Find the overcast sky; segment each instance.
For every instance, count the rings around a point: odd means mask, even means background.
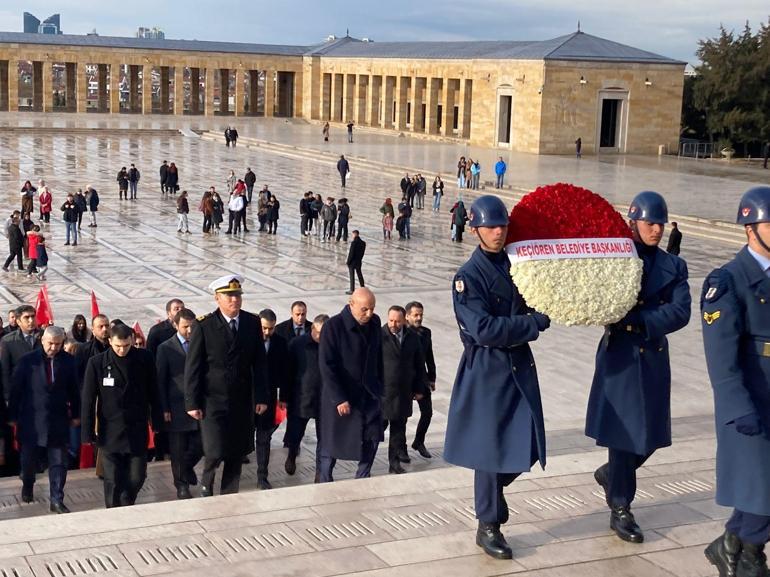
[[[94,2],[79,0],[1,0],[0,5],[0,30],[23,31],[22,14],[27,10],[42,20],[54,13],[60,13],[63,33],[84,34],[94,29],[101,35],[133,36],[138,26],[159,27],[171,38],[307,45],[317,43],[330,34],[344,36],[348,27],[353,37],[368,37],[376,41],[426,40],[544,40],[576,31],[578,20],[584,32],[696,64],[697,40],[718,35],[720,23],[728,29],[741,30],[747,20],[754,30],[769,20],[770,4],[767,0],[670,0],[663,2],[632,0],[330,0],[132,0],[101,0]]]

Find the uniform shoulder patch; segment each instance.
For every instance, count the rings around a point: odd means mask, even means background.
[[[201,315],[197,316],[196,319],[198,322],[202,321],[207,318],[211,316],[211,313],[207,313],[209,314]]]
[[[454,282],[454,287],[456,292],[461,293],[465,292],[465,285],[464,280],[460,278],[461,279],[456,279]]]
[[[461,272],[455,275],[452,286],[453,296],[456,302],[465,303],[467,298],[469,287],[464,274]]]
[[[730,290],[731,283],[730,272],[720,268],[713,271],[708,275],[704,282],[701,295],[701,307],[703,308],[705,305],[715,303]]]

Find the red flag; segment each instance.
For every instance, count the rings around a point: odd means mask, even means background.
[[[139,321],[136,321],[132,328],[134,330],[137,341],[140,337],[142,343],[140,348],[145,348],[146,346],[146,339],[144,334],[138,322]]]
[[[100,312],[97,299],[95,294],[93,290],[91,290],[91,315],[92,319],[99,315],[101,313]]]
[[[54,323],[54,318],[47,291],[46,285],[43,285],[37,296],[35,308],[36,310],[36,320],[39,327],[45,327]]]
[[[276,403],[274,423],[277,426],[281,424],[285,420],[287,416],[287,411],[285,408],[281,408],[280,404]]]

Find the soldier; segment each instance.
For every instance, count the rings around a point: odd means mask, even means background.
[[[185,407],[189,415],[201,423],[201,435],[205,459],[201,483],[201,496],[212,496],[214,479],[218,466],[224,462],[221,485],[221,494],[238,493],[243,458],[255,449],[254,414],[261,415],[267,410],[266,361],[260,321],[257,315],[241,310],[243,278],[238,275],[226,275],[211,283],[208,288],[213,291],[218,308],[213,312],[198,318],[198,323],[193,327],[185,367],[184,381],[185,391]]]
[[[510,263],[504,250],[508,224],[508,211],[500,199],[489,194],[478,198],[471,207],[470,226],[480,245],[453,278],[454,309],[465,351],[460,361],[449,407],[444,458],[448,462],[474,470],[475,510],[479,523],[475,541],[488,555],[501,559],[512,559],[512,551],[500,530],[500,525],[508,520],[509,512],[502,490],[539,460],[544,468],[546,451],[544,423],[538,380],[533,357],[528,344],[551,325],[548,317],[529,308],[509,276]]]
[[[644,537],[630,510],[636,491],[636,471],[657,449],[671,445],[670,389],[671,383],[667,335],[686,326],[690,316],[691,297],[689,291],[687,266],[683,260],[658,248],[668,216],[667,207],[662,195],[646,190],[635,197],[629,209],[628,216],[637,252],[643,263],[642,283],[637,305],[619,322],[606,327],[596,355],[595,371],[587,409],[586,435],[596,440],[597,445],[608,448],[609,461],[594,472],[596,483],[603,487],[611,511],[610,526],[621,539],[635,543],[643,543]]]
[[[760,186],[748,190],[741,199],[736,222],[746,227],[747,243],[732,261],[712,272],[704,282],[701,299],[703,337],[709,375],[714,392],[717,446],[717,503],[734,509],[723,534],[708,546],[705,553],[710,562],[718,567],[720,576],[757,577],[768,575],[764,550],[770,528],[770,365],[770,316],[767,309],[770,296],[770,186]]]

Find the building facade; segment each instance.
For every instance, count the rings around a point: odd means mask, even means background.
[[[579,32],[547,41],[529,42],[380,42],[332,37],[317,46],[286,46],[176,40],[0,33],[0,111],[74,111],[293,117],[343,123],[350,121],[362,126],[534,153],[561,154],[573,152],[576,138],[582,139],[584,153],[605,152],[653,154],[661,147],[677,151],[685,63]]]

